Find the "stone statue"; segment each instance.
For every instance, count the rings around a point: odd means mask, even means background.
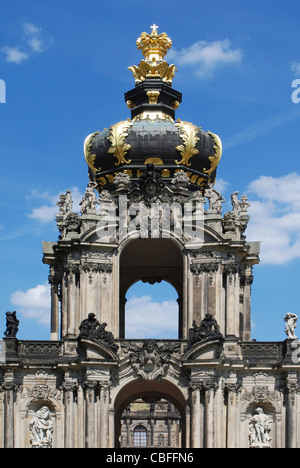
[[[205,195],[209,202],[209,208],[208,213],[219,214],[221,214],[222,210],[222,205],[225,201],[225,198],[215,189],[212,187],[210,187],[206,190]]]
[[[48,407],[44,406],[39,410],[36,413],[29,426],[32,434],[30,441],[34,448],[52,448],[53,427],[53,423],[50,416],[50,412]]]
[[[100,322],[96,319],[96,317],[94,313],[90,313],[87,319],[83,320],[79,328],[80,332],[80,333],[79,337],[88,337],[95,331],[98,326],[100,326]]]
[[[198,328],[196,321],[193,321],[193,327],[189,331],[189,347],[190,347],[199,342],[205,339],[210,338],[220,337],[222,336],[220,332],[219,326],[217,322],[211,314],[206,314],[205,318],[201,322]]]
[[[97,198],[94,189],[96,185],[94,182],[90,182],[87,187],[86,191],[81,202],[80,201],[81,211],[82,214],[95,213],[95,208],[98,202],[97,203]]]
[[[100,323],[96,318],[95,313],[91,313],[88,315],[88,319],[83,320],[79,328],[80,331],[79,338],[87,338],[96,341],[103,341],[106,346],[110,348],[115,352],[117,352],[119,347],[115,343],[114,337],[112,333],[105,330],[107,323]]]
[[[235,191],[231,196],[232,207],[233,209],[232,211],[234,215],[238,216],[240,212],[240,203],[238,199],[239,192]]]
[[[6,315],[6,330],[4,333],[6,337],[12,338],[16,338],[16,336],[18,332],[19,321],[16,316],[16,311],[12,312],[7,312]]]
[[[60,215],[64,216],[71,212],[73,209],[73,204],[72,195],[70,190],[67,190],[65,194],[60,195],[59,201],[57,203],[57,207],[58,205],[60,211]]]
[[[257,408],[255,411],[255,414],[251,419],[249,423],[249,440],[251,448],[264,447],[270,447],[271,440],[270,435],[272,424],[271,418],[267,416],[264,412],[262,408]]]
[[[291,313],[287,313],[287,314],[284,319],[285,323],[286,321],[285,332],[288,337],[288,339],[297,339],[297,337],[295,333],[295,330],[297,326],[297,319],[298,319],[297,315]]]

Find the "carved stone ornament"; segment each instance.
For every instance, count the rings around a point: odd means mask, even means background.
[[[34,388],[28,389],[27,388],[28,396],[31,398],[35,400],[44,400],[44,401],[52,397],[52,398],[56,397],[57,392],[56,388],[55,390],[51,390],[47,385],[40,384],[39,386],[38,384],[33,387]]]
[[[137,376],[141,380],[156,380],[161,381],[164,376],[166,375],[170,365],[168,362],[172,354],[180,349],[180,344],[165,344],[159,347],[155,340],[151,339],[147,339],[142,345],[137,345],[133,343],[121,347],[125,353],[129,353],[129,358],[132,366]]]
[[[146,199],[152,199],[158,196],[164,186],[162,179],[161,172],[157,169],[155,167],[153,163],[148,163],[143,173],[140,177],[140,187]]]

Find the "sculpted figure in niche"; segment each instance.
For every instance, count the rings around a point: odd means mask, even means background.
[[[50,412],[48,407],[44,406],[39,410],[36,413],[34,417],[31,422],[29,427],[32,433],[31,442],[32,446],[36,448],[39,447],[46,447],[50,448],[52,445],[53,427],[53,423],[50,416]]]
[[[249,423],[249,430],[250,434],[249,435],[250,447],[262,446],[266,447],[270,446],[271,439],[270,436],[272,421],[264,412],[262,408],[258,408],[255,410],[255,414],[251,419]]]
[[[297,324],[298,316],[294,314],[290,313],[288,313],[285,317],[284,321],[286,322],[285,331],[285,332],[288,337],[288,339],[296,339],[297,337],[295,333],[295,328],[296,330]]]

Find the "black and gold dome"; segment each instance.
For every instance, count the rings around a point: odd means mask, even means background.
[[[135,77],[135,88],[125,94],[125,100],[131,112],[131,119],[121,121],[102,131],[97,131],[86,138],[84,145],[85,158],[89,167],[89,175],[91,180],[96,182],[99,191],[113,187],[113,180],[116,174],[122,172],[127,173],[133,181],[138,180],[146,165],[151,163],[158,167],[166,181],[173,178],[176,172],[183,169],[187,174],[191,183],[190,188],[196,190],[204,190],[208,184],[214,184],[216,176],[216,170],[222,156],[222,145],[218,136],[210,132],[206,132],[194,124],[180,120],[175,121],[175,111],[181,103],[182,94],[172,88],[172,83],[176,70],[175,65],[170,65],[163,59],[172,44],[166,33],[158,34],[157,26],[153,25],[151,34],[143,33],[137,41],[137,47],[142,50],[145,59],[140,62],[139,66],[129,67]]]

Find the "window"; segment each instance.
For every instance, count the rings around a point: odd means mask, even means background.
[[[134,447],[147,447],[147,431],[145,427],[141,425],[138,425],[134,430]]]

